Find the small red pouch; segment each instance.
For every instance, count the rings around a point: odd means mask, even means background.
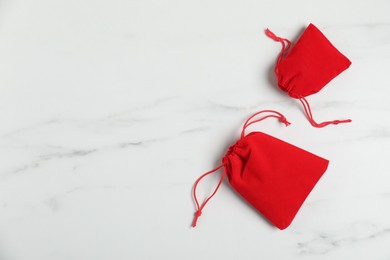
[[[250,125],[270,117],[274,117],[279,119],[286,125],[290,125],[283,115],[275,111],[269,110],[265,110],[257,113],[250,117],[245,123],[242,130],[241,137],[234,145],[230,147],[222,160],[222,164],[213,170],[202,175],[195,183],[193,193],[197,209],[192,227],[195,227],[199,216],[207,202],[214,196],[226,175],[232,187],[259,212],[278,228],[283,229],[287,228],[294,218],[307,197],[327,168],[329,161],[293,145],[261,132],[253,132],[245,136],[245,129]],[[216,188],[209,198],[207,198],[201,206],[199,203],[196,194],[197,185],[202,178],[216,171],[223,167],[224,171]],[[259,114],[266,112],[270,114],[259,119],[252,120]]]
[[[288,93],[289,96],[300,100],[304,108],[306,114],[311,124],[315,127],[322,127],[333,124],[352,122],[350,119],[344,120],[336,120],[320,123],[316,123],[313,118],[309,104],[305,97],[317,93],[328,83],[351,65],[351,61],[335,48],[319,29],[312,24],[310,24],[299,38],[295,45],[291,48],[291,43],[288,39],[282,38],[277,36],[268,29],[266,31],[267,36],[282,44],[282,50],[278,57],[274,70],[278,80],[278,85],[280,89]]]

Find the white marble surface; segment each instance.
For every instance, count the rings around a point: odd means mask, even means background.
[[[389,86],[390,50],[390,2],[386,0],[358,1],[172,1],[130,0],[98,1],[2,0],[0,6],[0,260],[132,259],[390,259],[390,118]],[[330,159],[330,167],[302,208],[292,225],[286,230],[280,231],[270,225],[231,191],[226,181],[202,214],[197,229],[189,228],[195,209],[191,196],[192,185],[200,174],[215,167],[226,149],[238,136],[243,121],[253,112],[266,108],[277,109],[293,123],[287,129],[271,120],[253,127]],[[346,117],[354,119],[352,124],[316,129],[310,126],[298,104],[276,88],[272,67],[281,46],[264,36],[263,30],[268,26],[278,34],[294,39],[310,21],[318,26],[353,63],[351,67],[328,85],[321,93],[309,98],[317,121]],[[201,197],[207,195],[218,181],[216,174],[203,182],[200,188]]]

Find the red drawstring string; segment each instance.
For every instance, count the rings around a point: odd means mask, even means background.
[[[272,117],[280,119],[280,121],[286,125],[286,126],[290,125],[290,121],[289,123],[286,118],[280,113],[276,111],[272,110],[263,110],[254,114],[248,118],[244,124],[241,134],[241,138],[243,138],[245,135],[245,129],[252,124],[255,123],[259,122],[267,118]],[[274,113],[278,115],[268,115],[254,121],[250,122],[251,119],[258,115],[262,113],[266,113],[266,112],[270,113]]]
[[[291,47],[291,43],[288,39],[279,37],[277,36],[271,31],[267,28],[265,32],[268,37],[282,44],[282,48],[280,53],[278,56],[277,61],[275,65],[274,70],[275,74],[278,75],[278,70],[277,68],[279,64],[282,59],[287,53],[290,47]]]
[[[223,164],[220,165],[214,169],[205,173],[199,177],[196,181],[194,185],[193,192],[193,196],[196,204],[197,210],[195,213],[194,219],[192,225],[192,227],[196,227],[197,222],[202,213],[202,211],[205,206],[214,195],[215,195],[219,188],[226,174],[227,173],[223,172],[219,181],[215,189],[211,195],[200,205],[197,198],[196,191],[198,185],[201,180],[208,175],[213,173],[217,171],[225,165]],[[286,126],[290,125],[290,124],[284,116],[280,113],[276,111],[272,110],[264,110],[256,113],[249,117],[244,124],[241,134],[241,138],[244,138],[245,134],[245,129],[252,124],[259,122],[267,118],[272,117],[280,119],[280,121],[286,125]],[[274,113],[278,115],[267,115],[259,119],[255,120],[251,122],[249,121],[252,119],[256,116],[262,113],[266,113],[266,112],[270,113]]]
[[[321,128],[326,126],[332,124],[336,125],[340,123],[349,123],[353,121],[351,119],[339,120],[327,121],[320,123],[315,122],[314,118],[313,117],[309,103],[304,97],[300,97],[299,99],[303,106],[306,114],[309,121],[314,127]]]
[[[210,199],[215,195],[221,184],[224,178],[225,174],[225,172],[222,174],[218,184],[213,193],[205,200],[201,206],[199,204],[196,193],[197,186],[200,181],[206,176],[218,170],[225,165],[221,164],[216,168],[204,174],[197,179],[194,185],[193,194],[194,198],[197,208],[193,222],[192,227],[196,227],[197,221],[198,219],[201,215],[203,209]]]

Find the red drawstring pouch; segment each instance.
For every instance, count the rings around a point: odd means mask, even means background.
[[[351,122],[351,119],[327,121],[320,123],[315,122],[312,114],[311,109],[306,97],[318,92],[328,83],[351,65],[351,61],[335,48],[319,29],[311,23],[305,30],[293,47],[288,39],[278,37],[268,29],[265,31],[267,36],[282,44],[282,49],[277,59],[274,69],[275,74],[278,80],[278,85],[280,89],[288,93],[290,97],[298,99],[302,104],[307,117],[311,124],[315,127],[323,127],[332,124],[346,123]]]
[[[216,168],[204,174],[197,179],[194,185],[193,194],[197,209],[192,226],[195,227],[204,207],[215,194],[226,176],[231,186],[260,213],[279,229],[284,229],[288,227],[294,218],[307,197],[327,168],[329,161],[293,145],[261,132],[255,132],[245,135],[245,131],[247,127],[255,123],[271,117],[277,118],[288,127],[289,123],[283,115],[278,112],[271,110],[265,110],[257,113],[250,117],[245,123],[242,129],[241,138],[233,145],[229,148],[220,165]],[[213,193],[200,205],[197,198],[196,192],[198,183],[206,176],[222,168],[224,170],[217,186]],[[268,115],[258,118],[256,117],[262,113],[268,113]]]

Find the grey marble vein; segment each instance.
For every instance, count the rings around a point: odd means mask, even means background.
[[[375,225],[370,225],[357,223],[350,226],[339,232],[333,233],[333,234],[324,232],[316,234],[313,238],[307,241],[297,243],[298,251],[299,255],[324,255],[341,248],[349,247],[358,244],[362,245],[366,241],[371,241],[376,239],[380,239],[384,237],[388,237],[390,234],[390,228],[384,227],[379,227]],[[360,230],[362,225],[365,230],[363,234],[359,234],[359,228]]]

